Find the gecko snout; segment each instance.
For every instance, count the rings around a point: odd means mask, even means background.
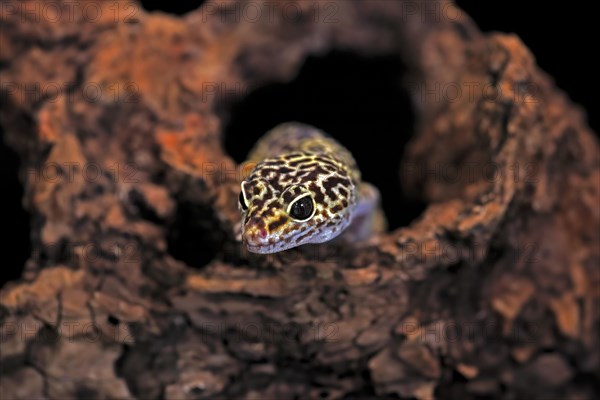
[[[251,219],[246,225],[243,234],[242,238],[244,242],[253,245],[263,245],[268,244],[267,235],[268,237],[268,232],[264,225],[257,220]]]

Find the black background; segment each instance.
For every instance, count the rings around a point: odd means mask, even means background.
[[[275,124],[290,120],[298,120],[316,125],[340,139],[355,155],[366,179],[377,185],[382,191],[384,206],[392,228],[405,225],[419,215],[425,205],[415,200],[407,199],[397,183],[399,155],[413,128],[413,115],[407,94],[401,89],[400,82],[404,68],[400,61],[391,57],[367,59],[344,53],[337,52],[324,57],[308,59],[297,79],[288,84],[273,84],[250,93],[245,99],[234,105],[230,122],[226,127],[225,148],[237,161],[241,161],[256,139]],[[591,59],[598,47],[596,36],[592,34],[596,14],[582,3],[564,3],[503,1],[461,0],[457,4],[470,15],[484,32],[496,31],[516,33],[535,55],[539,66],[555,79],[558,86],[567,92],[573,101],[582,105],[587,111],[590,125],[595,132],[599,131],[596,96],[598,88],[598,62]],[[6,280],[17,278],[31,250],[29,243],[29,216],[22,207],[23,189],[17,177],[18,161],[16,155],[0,140],[0,170],[3,219],[0,223],[2,241],[1,274]],[[202,1],[142,1],[147,10],[160,10],[180,15],[196,8]],[[390,135],[404,131],[405,135]]]

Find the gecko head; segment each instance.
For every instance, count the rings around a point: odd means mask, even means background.
[[[339,235],[350,222],[350,211],[355,202],[354,183],[346,176],[342,177],[330,170],[320,170],[312,165],[314,174],[304,168],[290,168],[285,159],[272,159],[259,164],[248,178],[242,182],[239,197],[239,208],[242,214],[242,239],[249,251],[257,253],[274,253],[305,244],[325,242]],[[282,163],[278,169],[278,162]]]

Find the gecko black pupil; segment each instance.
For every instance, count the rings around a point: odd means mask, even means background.
[[[299,220],[303,220],[311,216],[313,209],[313,204],[312,200],[308,195],[298,200],[292,204],[290,211],[290,215],[295,219]]]
[[[240,192],[239,197],[239,202],[242,209],[243,210],[245,211],[248,208],[245,201],[243,193],[244,192]]]

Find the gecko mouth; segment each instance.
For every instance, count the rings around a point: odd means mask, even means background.
[[[250,252],[262,254],[267,254],[272,253],[283,250],[281,245],[276,242],[270,242],[269,239],[256,237],[255,235],[249,236],[242,234],[242,242]]]
[[[282,249],[278,248],[276,244],[256,245],[245,243],[245,245],[248,250],[249,251],[253,253],[264,254],[269,254],[277,252],[284,250],[285,249]]]
[[[295,235],[285,239],[278,236],[273,236],[262,238],[255,236],[256,235],[250,236],[242,235],[242,239],[243,243],[250,252],[262,254],[267,254],[279,252],[302,244],[304,243],[299,243],[292,245],[290,244],[295,242],[295,238],[300,235]]]
[[[250,252],[262,254],[269,254],[284,251],[296,247],[308,244],[314,244],[328,241],[340,235],[342,230],[338,230],[337,232],[329,232],[325,234],[313,236],[309,240],[296,241],[296,239],[303,235],[306,235],[306,232],[300,232],[286,239],[279,239],[272,242],[268,242],[269,239],[264,239],[263,243],[255,238],[251,240],[244,238],[243,243]]]

